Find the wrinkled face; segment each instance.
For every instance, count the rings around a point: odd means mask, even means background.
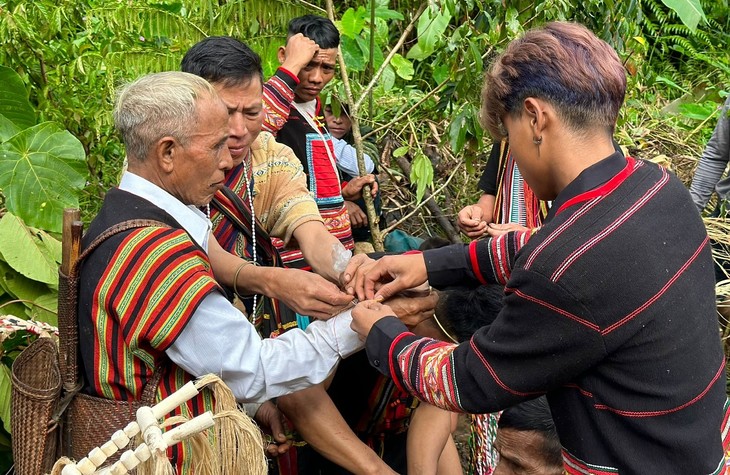
[[[221,83],[213,84],[228,112],[228,130],[229,136],[227,144],[234,166],[239,165],[248,152],[251,145],[261,131],[263,118],[262,85],[259,77],[255,77],[246,83],[234,86],[226,86]]]
[[[296,102],[307,102],[315,99],[330,80],[334,77],[337,54],[337,48],[331,48],[329,49],[320,49],[308,65],[301,69],[298,75],[299,83],[295,90]]]
[[[559,475],[563,473],[563,466],[550,464],[549,459],[545,454],[545,437],[541,432],[508,428],[498,428],[494,446],[499,453],[499,462],[493,475]]]
[[[216,192],[223,187],[225,172],[232,167],[232,161],[226,144],[228,137],[228,117],[225,106],[219,99],[215,98],[201,98],[198,103],[196,127],[188,137],[186,146],[177,141],[174,146],[172,158],[172,170],[165,179],[164,188],[186,205],[204,206],[208,204]]]
[[[340,116],[334,115],[330,106],[327,106],[324,111],[324,115],[327,127],[333,137],[340,139],[350,131],[352,126],[349,116],[342,110]]]

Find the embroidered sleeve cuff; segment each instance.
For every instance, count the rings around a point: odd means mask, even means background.
[[[280,79],[294,90],[299,83],[299,80],[296,75],[295,75],[283,67],[279,67],[274,75]]]

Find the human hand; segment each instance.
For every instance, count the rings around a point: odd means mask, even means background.
[[[486,231],[490,237],[497,237],[512,231],[528,231],[531,229],[516,223],[512,223],[500,224],[490,223],[487,227]]]
[[[319,319],[326,320],[340,312],[352,302],[353,297],[341,291],[335,284],[316,274],[298,269],[280,269],[279,273],[270,285],[272,290],[270,296],[278,299],[298,313]]]
[[[297,33],[289,38],[285,47],[279,49],[279,59],[282,67],[292,73],[298,75],[301,69],[307,66],[320,49],[316,42],[300,33]]]
[[[264,432],[271,435],[270,440],[267,436],[266,456],[274,458],[285,453],[292,447],[292,440],[286,437],[286,433],[291,431],[284,416],[274,404],[270,401],[265,401],[259,408],[254,417],[254,418]]]
[[[367,216],[363,210],[355,203],[351,201],[344,201],[349,216],[352,229],[353,228],[358,228],[362,227],[367,226],[368,223]]]
[[[470,238],[475,239],[481,237],[487,230],[487,221],[483,219],[484,217],[484,210],[477,204],[464,207],[457,215],[457,220],[459,228]]]
[[[421,253],[395,256],[385,256],[377,261],[350,263],[345,271],[344,281],[347,292],[357,296],[359,300],[377,299],[381,301],[387,299],[401,291],[415,287],[427,281],[427,272],[424,259]]]
[[[343,198],[348,201],[354,201],[362,197],[362,190],[365,185],[370,185],[370,193],[373,198],[377,195],[378,185],[373,174],[368,174],[366,175],[356,177],[349,181],[342,191]]]
[[[438,293],[433,291],[424,293],[412,294],[407,291],[398,294],[392,297],[385,302],[393,310],[395,315],[409,328],[415,328],[424,321],[429,319],[433,316],[438,300]]]
[[[359,334],[364,339],[368,335],[373,325],[379,320],[387,316],[394,316],[395,314],[391,307],[374,300],[367,300],[359,303],[352,309],[352,321],[351,326],[352,330]]]
[[[365,254],[356,254],[351,259],[339,279],[342,288],[350,295],[355,296],[355,290],[353,286],[349,285],[352,280],[352,278],[356,273],[360,267],[371,267],[376,261]]]

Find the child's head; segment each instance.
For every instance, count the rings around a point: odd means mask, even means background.
[[[327,127],[331,134],[336,138],[341,139],[350,132],[352,126],[346,107],[342,104],[339,116],[335,116],[330,105],[327,105],[324,110],[324,114]]]

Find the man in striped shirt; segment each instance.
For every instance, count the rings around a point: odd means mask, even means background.
[[[351,226],[345,200],[354,201],[360,197],[362,186],[376,182],[373,174],[355,178],[342,187],[331,136],[325,124],[323,107],[319,95],[322,90],[334,77],[339,40],[339,32],[329,19],[313,15],[307,15],[292,20],[289,25],[287,44],[279,49],[280,66],[273,77],[264,84],[264,107],[265,115],[263,128],[276,136],[277,141],[289,146],[300,160],[306,174],[308,187],[318,206],[322,217],[329,231],[340,240],[347,249],[354,249]],[[302,268],[306,266],[301,251],[295,248],[286,248],[281,241],[274,240],[281,252],[282,258],[286,266]]]

